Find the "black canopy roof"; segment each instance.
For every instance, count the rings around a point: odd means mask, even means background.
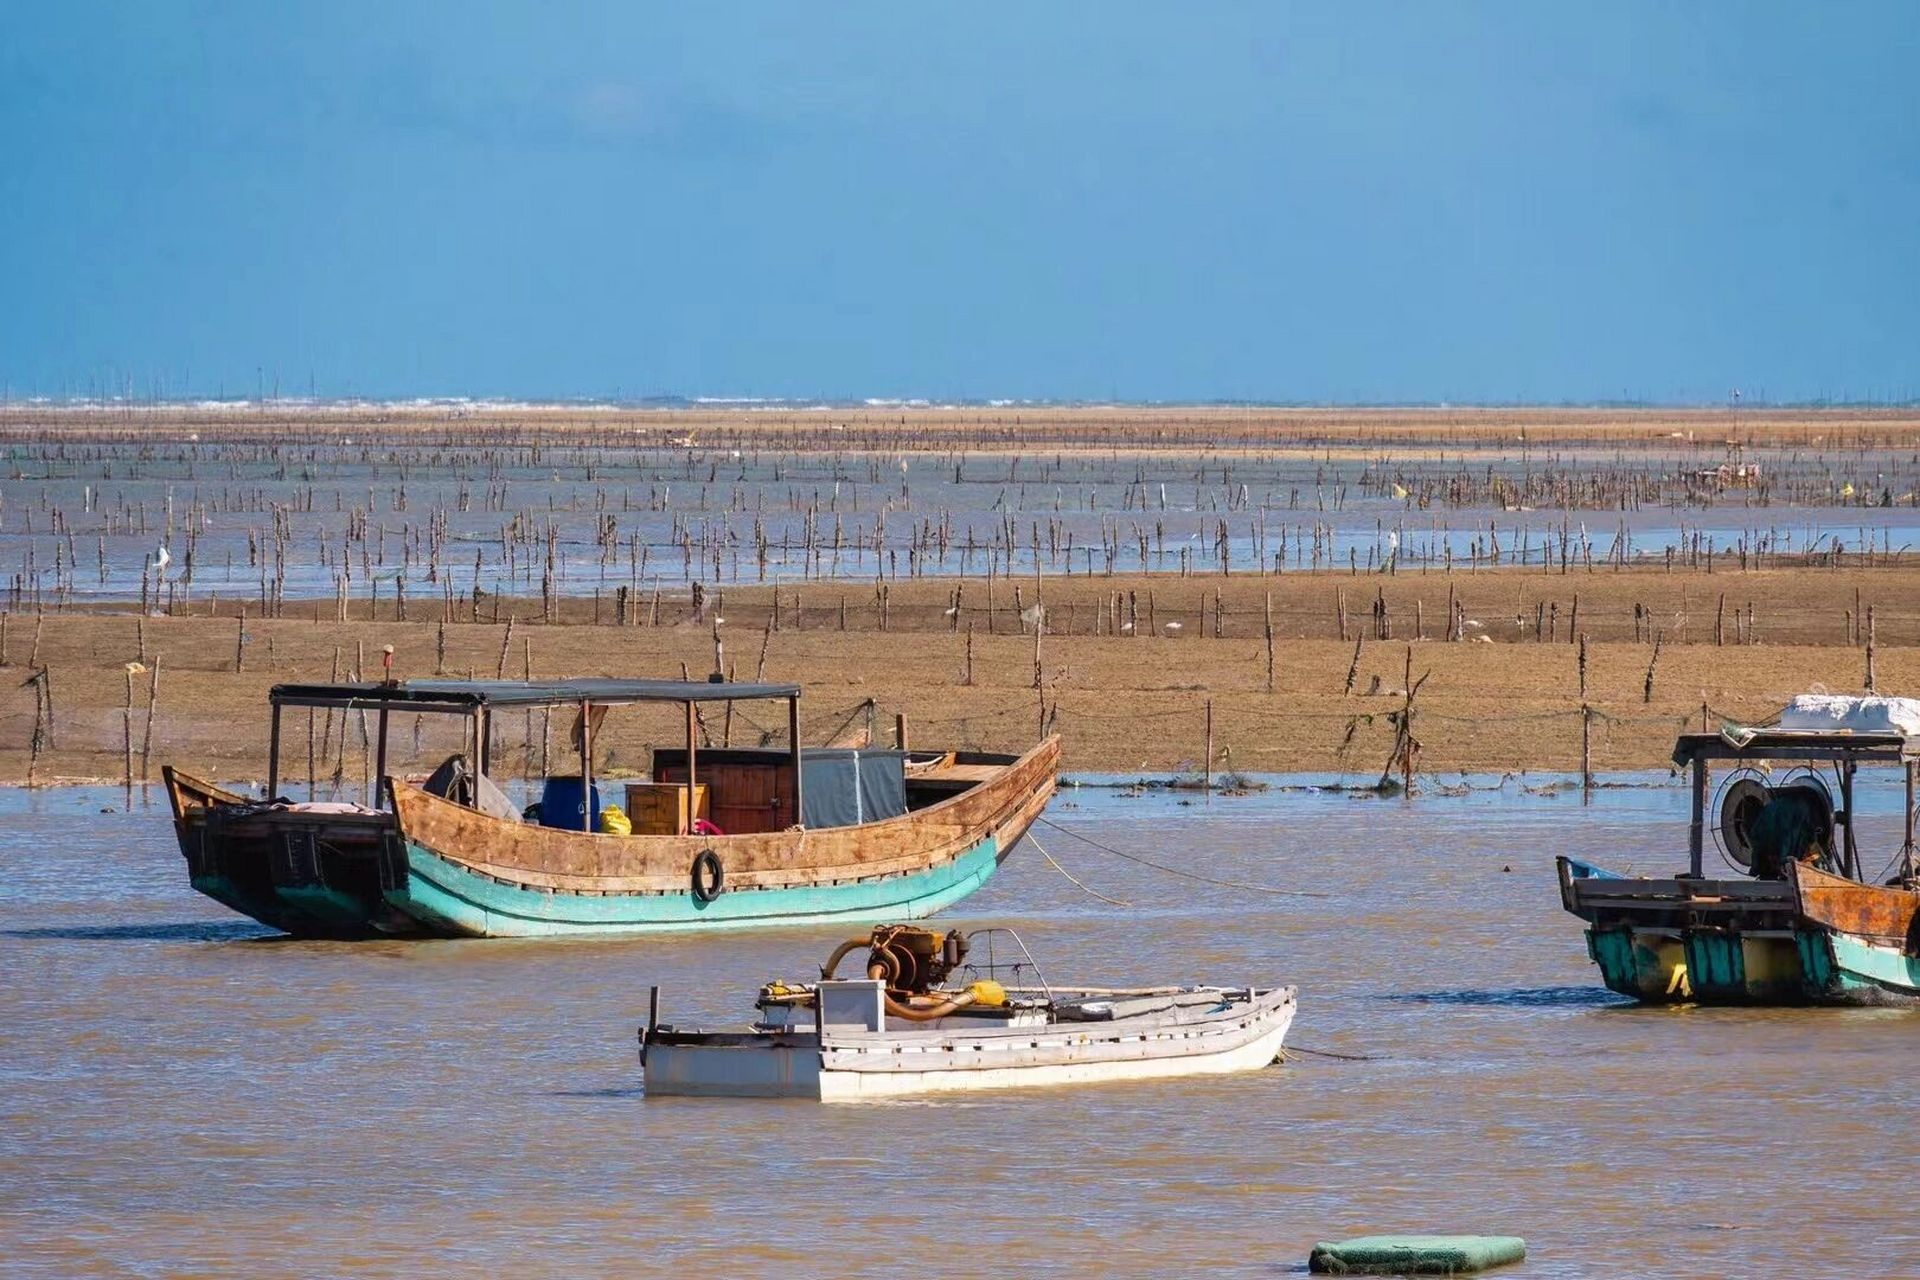
[[[482,707],[517,707],[571,704],[586,701],[601,704],[648,702],[690,702],[795,698],[802,692],[799,685],[638,679],[586,678],[535,682],[492,680],[405,680],[390,685],[373,682],[274,685],[269,696],[274,703],[283,705],[400,704],[417,706],[421,709],[466,710]]]
[[[1857,732],[1830,730],[1784,730],[1769,727],[1731,736],[1716,732],[1685,732],[1678,736],[1672,758],[1676,765],[1686,765],[1695,760],[1854,760],[1861,763],[1896,763],[1920,756],[1920,738],[1910,738],[1896,732]]]

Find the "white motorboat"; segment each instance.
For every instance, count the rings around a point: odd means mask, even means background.
[[[1192,986],[1104,988],[1048,984],[1015,933],[1002,929],[946,933],[892,924],[840,945],[816,982],[767,984],[758,995],[756,1020],[744,1030],[682,1029],[660,1022],[657,986],[640,1039],[646,1096],[694,1095],[845,1100],[937,1092],[1148,1079],[1257,1070],[1276,1060],[1296,1009],[1295,988]],[[847,953],[868,947],[865,978],[837,979],[833,972]]]

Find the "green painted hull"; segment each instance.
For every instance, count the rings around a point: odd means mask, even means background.
[[[988,836],[943,865],[915,873],[834,885],[726,892],[704,904],[689,893],[592,895],[544,891],[482,875],[454,863],[411,841],[406,842],[407,872],[404,884],[386,891],[386,903],[434,934],[475,937],[611,936],[624,934],[904,920],[926,916],[974,892],[994,873],[1003,855],[997,839]]]
[[[1755,1004],[1867,1004],[1920,998],[1920,959],[1846,934],[1816,928],[1782,931],[1636,929],[1617,925],[1587,930],[1588,950],[1609,989],[1648,1003]]]

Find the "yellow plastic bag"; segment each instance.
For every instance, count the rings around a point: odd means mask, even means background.
[[[599,829],[601,833],[625,836],[632,834],[632,825],[629,818],[620,806],[609,804],[600,812]]]

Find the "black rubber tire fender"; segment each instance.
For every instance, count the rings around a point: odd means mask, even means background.
[[[703,904],[711,903],[724,892],[724,869],[715,850],[710,847],[700,850],[693,860],[690,873],[692,894],[697,901]]]

